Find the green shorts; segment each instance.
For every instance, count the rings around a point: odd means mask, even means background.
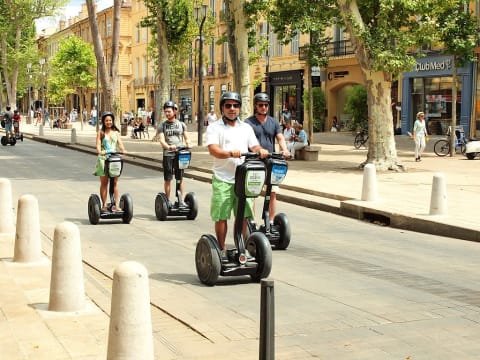
[[[227,183],[220,180],[213,176],[212,181],[212,193],[210,214],[213,221],[226,220],[230,219],[232,208],[236,217],[238,199],[234,190],[234,184]],[[249,218],[253,217],[253,213],[252,209],[253,199],[248,197],[245,207],[245,216],[243,217]]]

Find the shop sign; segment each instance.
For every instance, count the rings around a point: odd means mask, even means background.
[[[452,60],[450,59],[445,59],[443,60],[433,60],[421,62],[417,62],[416,65],[415,69],[417,72],[424,71],[434,71],[451,70],[452,68]]]

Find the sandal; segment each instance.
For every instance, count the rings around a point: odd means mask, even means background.
[[[105,206],[101,208],[101,213],[105,213],[108,212],[108,207]]]
[[[112,207],[112,209],[113,212],[118,212],[122,211],[122,209],[116,206]]]

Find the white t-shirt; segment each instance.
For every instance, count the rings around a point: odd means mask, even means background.
[[[226,125],[222,119],[221,119],[207,127],[207,132],[206,145],[216,144],[226,151],[239,150],[242,152],[248,152],[250,148],[259,145],[258,141],[251,126],[239,120],[236,121],[236,126]],[[213,172],[216,178],[227,183],[235,183],[235,171],[237,166],[243,163],[244,159],[242,158],[232,158],[222,159],[214,158],[213,168]]]
[[[206,118],[208,125],[212,125],[211,124],[217,121],[217,117],[215,113],[211,114],[213,113],[208,113],[206,117]]]

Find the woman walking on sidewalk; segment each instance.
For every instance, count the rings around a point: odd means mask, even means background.
[[[415,142],[415,161],[421,161],[421,157],[426,146],[425,137],[428,136],[426,125],[424,118],[424,112],[418,112],[416,118],[414,125],[413,132],[413,138]]]

